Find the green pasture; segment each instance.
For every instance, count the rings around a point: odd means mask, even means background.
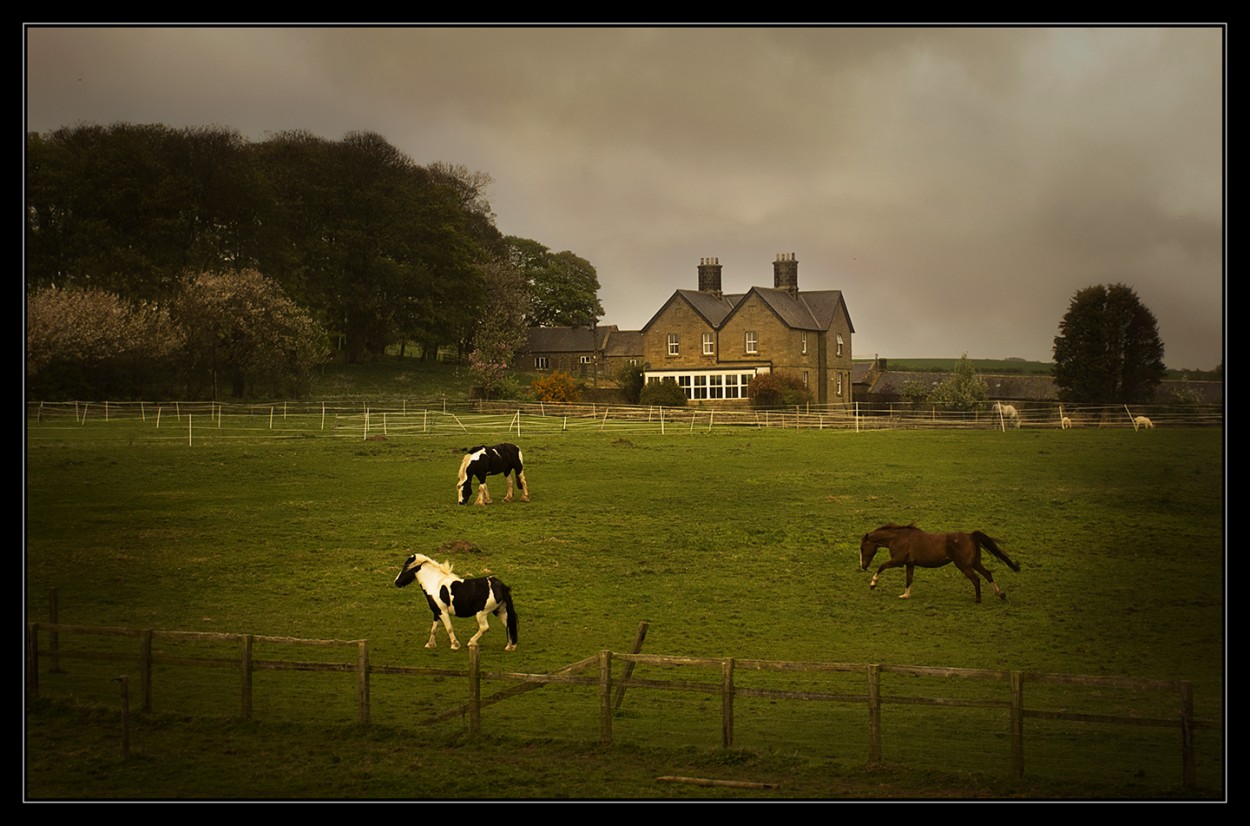
[[[511,585],[520,621],[520,648],[506,655],[498,620],[482,641],[483,667],[547,673],[604,650],[628,651],[641,622],[649,623],[644,652],[677,656],[939,666],[1191,680],[1198,718],[1222,722],[1225,654],[1224,450],[1222,430],[787,431],[750,428],[619,434],[535,430],[522,439],[504,432],[352,438],[310,433],[287,438],[198,436],[192,445],[136,420],[81,425],[29,423],[26,450],[25,596],[27,621],[47,621],[49,590],[57,589],[61,623],[369,641],[371,664],[464,666],[467,652],[423,648],[432,621],[419,591],[392,586],[404,556],[414,551],[449,560],[464,577],[490,571]],[[995,538],[1022,568],[1018,574],[991,557],[987,562],[1009,597],[975,604],[971,585],[955,569],[917,570],[911,600],[901,600],[903,570],[886,571],[876,591],[858,565],[858,537],[885,522],[914,522],[931,531],[980,529]],[[761,759],[783,753],[863,772],[862,747],[839,739],[838,716],[862,730],[862,708],[743,701],[737,746]],[[977,787],[984,772],[1001,791],[1004,769],[977,752],[1003,753],[998,724],[900,708],[886,745]],[[595,755],[597,701],[593,689],[552,686],[483,712],[493,736]],[[713,696],[623,705],[617,727],[623,766],[659,747],[717,755],[720,700]],[[1053,762],[1080,776],[1076,796],[1173,794],[1180,777],[1169,762],[1104,770],[1107,735],[1062,726],[1048,740]],[[519,441],[525,454],[532,501],[505,503],[503,482],[492,480],[490,507],[456,506],[453,488],[461,451],[472,442]],[[278,687],[262,692],[257,725],[311,725],[337,739],[352,719],[351,679],[308,679],[293,698]],[[462,702],[460,680],[445,680],[417,689],[401,678],[377,678],[372,689],[377,738]],[[154,713],[183,714],[189,740],[204,716],[229,718],[238,693],[230,677],[213,675],[191,686],[156,692]],[[55,700],[96,706],[113,703],[117,685],[83,679],[84,667],[40,680]],[[1203,731],[1202,795],[1222,796],[1222,731]],[[314,796],[427,796],[410,788],[387,791],[349,779]],[[552,796],[551,787],[504,785],[449,796]],[[73,759],[40,763],[44,794],[65,795],[53,763],[73,772]],[[1175,734],[1125,734],[1124,750],[1145,752]],[[280,779],[238,788],[243,796],[280,795]],[[604,796],[651,796],[635,788],[598,785]],[[458,718],[426,735],[437,740],[465,730]],[[1105,693],[1093,699],[1095,712],[1130,702]],[[305,778],[290,778],[288,795],[306,796]],[[955,696],[973,689],[942,684],[933,696]],[[45,711],[27,719],[33,731],[55,716]],[[565,779],[570,796],[599,796]],[[462,641],[472,634],[472,621],[458,620]],[[153,796],[171,794],[153,774]],[[792,796],[822,796],[805,785]]]

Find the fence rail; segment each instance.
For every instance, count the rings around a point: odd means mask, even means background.
[[[63,660],[78,658],[112,661],[139,668],[143,710],[151,710],[154,665],[237,669],[240,679],[240,716],[252,718],[255,670],[336,671],[356,674],[357,721],[368,724],[371,714],[370,679],[375,674],[465,679],[464,705],[419,721],[423,726],[466,714],[472,733],[481,730],[481,709],[546,685],[558,684],[598,690],[599,741],[606,746],[613,742],[614,713],[622,706],[626,691],[657,690],[720,696],[722,747],[732,747],[735,739],[735,703],[739,698],[852,704],[867,708],[867,762],[871,767],[884,762],[883,709],[890,704],[934,707],[987,708],[1007,711],[1012,773],[1023,777],[1025,762],[1025,719],[1059,720],[1087,725],[1149,726],[1177,729],[1182,785],[1189,790],[1196,784],[1195,730],[1220,728],[1217,722],[1195,718],[1192,684],[1188,681],[1038,672],[859,663],[813,662],[691,657],[639,653],[647,628],[643,622],[631,653],[605,651],[546,674],[482,670],[478,646],[469,646],[468,668],[421,667],[371,664],[366,640],[311,640],[287,637],[103,627],[30,622],[27,626],[27,693],[34,698],[41,691],[40,670],[46,662],[50,674],[58,671]],[[1128,712],[1090,713],[1061,708],[1025,707],[1025,685],[1055,685],[1073,691],[1115,689],[1174,698],[1174,716],[1146,716]],[[997,697],[941,697],[886,689],[882,679],[886,674],[1007,684],[1007,694]],[[742,672],[829,674],[843,673],[864,679],[860,690],[842,691],[814,690],[803,691],[737,685]],[[263,659],[255,655],[256,644],[355,651],[354,659],[344,662],[308,661],[281,658]],[[166,656],[153,651],[153,640],[227,644],[238,646],[236,656]],[[135,639],[134,651],[105,653],[65,650],[61,638],[77,634]],[[637,665],[683,669],[696,678],[660,679],[632,676]],[[483,680],[511,684],[495,694],[482,698]],[[582,675],[597,668],[597,675]]]

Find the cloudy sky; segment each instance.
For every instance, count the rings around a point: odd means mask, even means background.
[[[254,141],[287,129],[305,129],[334,140],[351,131],[375,131],[419,163],[447,161],[492,175],[489,193],[500,231],[585,257],[599,272],[605,323],[638,330],[678,288],[696,288],[699,259],[718,257],[728,293],[772,284],[772,262],[778,253],[796,254],[801,289],[842,289],[855,327],[854,356],[1050,359],[1058,325],[1076,291],[1091,284],[1128,283],[1156,316],[1168,367],[1209,369],[1224,361],[1225,32],[1221,27],[1045,28],[161,28],[26,28],[26,127],[39,132],[84,122],[230,126]]]

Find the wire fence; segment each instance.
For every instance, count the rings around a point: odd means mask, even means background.
[[[985,430],[1110,428],[1135,430],[1182,427],[1223,427],[1224,405],[1066,405],[1020,401],[1012,404],[1018,415],[1009,416],[994,408],[964,411],[896,404],[867,404],[761,409],[703,406],[673,407],[497,401],[455,401],[444,398],[421,400],[386,400],[371,402],[285,401],[260,403],[182,402],[27,402],[28,431],[127,422],[148,425],[155,433],[193,442],[197,436],[260,436],[277,437],[322,435],[360,439],[463,433],[515,432],[518,436],[549,432],[658,433],[702,432],[733,428],[866,431],[924,429]]]

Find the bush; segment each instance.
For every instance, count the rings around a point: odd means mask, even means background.
[[[748,395],[754,408],[788,407],[801,406],[812,402],[814,397],[798,376],[771,372],[756,375],[748,385]]]
[[[532,387],[537,400],[550,403],[572,403],[580,400],[580,389],[570,375],[561,371],[556,371],[548,375],[537,378],[532,382]]]
[[[640,404],[651,406],[676,407],[686,406],[687,400],[685,392],[673,378],[665,378],[661,380],[648,383],[642,388],[639,398]]]
[[[644,373],[640,366],[633,364],[624,364],[617,369],[613,378],[629,404],[639,404],[644,383]]]

